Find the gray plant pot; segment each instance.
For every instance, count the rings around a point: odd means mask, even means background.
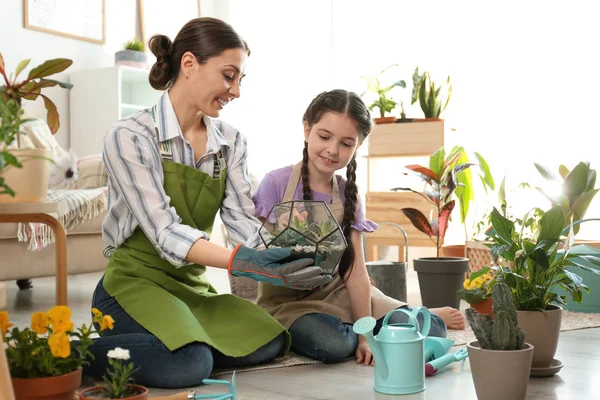
[[[141,68],[148,68],[148,58],[146,53],[138,51],[130,50],[122,50],[115,53],[115,65],[123,65]]]
[[[456,292],[461,288],[464,280],[465,273],[468,269],[468,259],[463,257],[425,257],[413,259],[415,271],[418,275],[421,297],[424,306],[428,308],[434,308],[448,306],[453,307],[458,309],[460,305],[460,300]]]
[[[552,305],[550,310],[542,311],[523,311],[517,310],[518,324],[521,327],[525,334],[526,341],[534,346],[532,368],[546,368],[550,366],[556,352],[559,339],[562,316],[562,309]]]
[[[406,263],[402,262],[377,261],[372,261],[366,263],[368,273],[377,288],[386,295],[403,302],[407,301],[406,265]]]

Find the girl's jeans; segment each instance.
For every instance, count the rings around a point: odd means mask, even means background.
[[[290,326],[289,331],[292,336],[292,350],[297,353],[326,363],[340,362],[354,355],[358,341],[358,336],[352,329],[352,324],[343,323],[340,319],[329,314],[317,313],[310,313],[299,318]],[[431,325],[429,336],[446,337],[447,329],[445,324],[439,316],[431,313]],[[389,318],[388,323],[408,323],[408,316],[403,313],[395,313]],[[384,317],[378,319],[373,334],[377,334],[381,328]],[[421,327],[423,324],[423,315],[419,314],[417,318]],[[400,307],[411,311],[410,307]]]
[[[196,386],[202,383],[203,379],[208,378],[214,368],[228,368],[249,366],[269,361],[279,355],[284,345],[283,333],[254,352],[244,357],[230,357],[203,343],[197,342],[191,343],[173,351],[169,350],[163,343],[129,316],[113,297],[106,292],[101,278],[96,288],[92,300],[92,306],[113,317],[116,322],[113,330],[105,330],[102,337],[95,339],[93,345],[89,348],[95,358],[88,367],[84,367],[84,374],[96,378],[104,376],[108,363],[107,352],[117,347],[129,350],[134,367],[140,368],[133,376],[135,383],[146,386],[164,388],[180,388]]]

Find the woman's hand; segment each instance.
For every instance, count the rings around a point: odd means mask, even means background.
[[[364,363],[365,366],[374,366],[374,359],[366,338],[362,335],[359,335],[357,348],[355,353],[357,365],[358,364]]]

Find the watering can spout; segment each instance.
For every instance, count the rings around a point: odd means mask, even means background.
[[[355,322],[353,326],[354,332],[365,336],[366,338],[377,366],[374,372],[380,374],[382,379],[387,379],[389,373],[389,369],[380,347],[373,335],[373,330],[376,324],[376,320],[372,317],[363,317]]]

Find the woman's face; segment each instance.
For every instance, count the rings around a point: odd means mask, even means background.
[[[305,140],[308,144],[308,150],[309,164],[313,166],[313,171],[326,175],[333,175],[334,172],[347,166],[351,160],[355,152],[359,145],[359,134],[354,121],[348,115],[331,112],[327,112],[322,116],[320,120],[311,127],[305,122],[304,124]]]
[[[199,64],[192,53],[185,53],[182,60],[182,72],[190,99],[198,110],[209,116],[214,118],[218,117],[222,109],[231,101],[240,96],[240,87],[244,74],[245,64],[248,56],[246,51],[242,49],[227,49],[221,55],[210,58],[205,64]]]

